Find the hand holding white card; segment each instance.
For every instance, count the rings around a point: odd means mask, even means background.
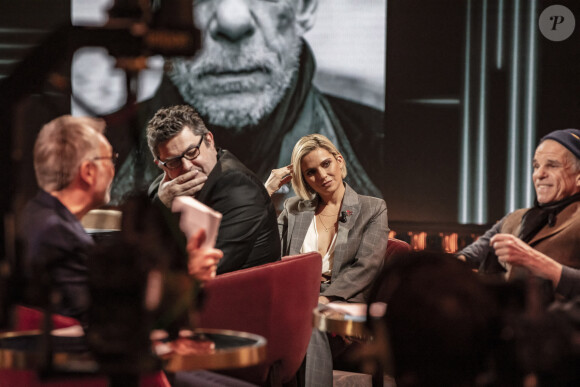
[[[179,226],[189,240],[190,236],[201,228],[205,229],[206,237],[204,242],[201,247],[205,247],[214,248],[220,223],[222,218],[222,214],[212,209],[190,196],[178,196],[173,201],[172,208],[172,212],[180,212],[181,214]]]

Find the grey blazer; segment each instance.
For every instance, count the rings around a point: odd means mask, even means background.
[[[346,212],[346,222],[338,222],[338,231],[330,284],[321,284],[321,295],[334,299],[352,302],[366,302],[366,296],[370,285],[383,264],[389,234],[386,203],[381,199],[367,196],[359,195],[345,183],[346,188],[341,210]],[[278,219],[278,225],[281,238],[282,256],[299,254],[308,229],[313,219],[318,201],[318,197],[312,200],[303,200],[298,197],[292,197],[284,202],[284,208]]]

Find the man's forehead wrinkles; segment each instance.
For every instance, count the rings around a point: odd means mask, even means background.
[[[537,158],[546,159],[550,159],[554,160],[559,159],[563,159],[567,157],[567,154],[564,152],[549,151],[545,150],[540,150],[535,153],[534,159],[539,159]]]
[[[539,163],[541,162],[545,164],[561,164],[567,160],[564,158],[557,158],[549,157],[547,158],[542,158],[539,160],[536,158],[533,159],[534,164],[535,163]]]

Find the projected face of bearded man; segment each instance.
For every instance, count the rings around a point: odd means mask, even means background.
[[[298,68],[301,45],[300,37],[313,26],[317,0],[194,0],[194,17],[196,25],[203,33],[203,48],[194,59],[173,58],[169,76],[187,102],[196,108],[210,124],[235,129],[256,125],[273,111],[285,94]]]

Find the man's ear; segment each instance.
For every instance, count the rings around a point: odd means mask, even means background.
[[[318,6],[318,0],[297,0],[297,13],[296,17],[297,23],[300,28],[300,35],[302,35],[311,29],[314,25],[316,15],[316,11]]]
[[[215,148],[215,144],[214,139],[212,132],[208,132],[204,134],[204,143],[206,143],[209,148]]]
[[[96,178],[97,172],[97,167],[93,162],[89,161],[83,161],[79,169],[79,177],[82,182],[90,186],[94,184]]]

